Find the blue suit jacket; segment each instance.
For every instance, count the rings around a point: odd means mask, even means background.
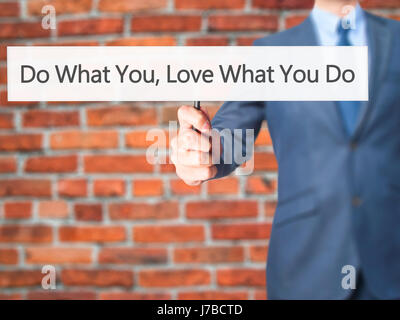
[[[227,102],[220,109],[212,122],[215,128],[245,129],[252,128],[258,131],[263,120],[267,120],[279,168],[278,189],[278,204],[272,228],[267,269],[267,285],[269,299],[337,299],[349,297],[351,290],[342,289],[342,266],[349,265],[362,270],[367,290],[378,298],[400,298],[400,22],[382,18],[366,13],[367,28],[371,66],[370,75],[369,102],[363,104],[357,128],[352,138],[347,135],[336,102]],[[255,41],[255,45],[266,46],[307,46],[318,45],[312,21],[309,17],[299,26]],[[227,175],[239,165],[220,163],[217,178]]]

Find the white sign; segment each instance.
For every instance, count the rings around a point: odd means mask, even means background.
[[[8,101],[189,101],[193,100],[210,101],[310,101],[349,100],[368,101],[368,47],[281,47],[253,46],[251,47],[8,47]]]

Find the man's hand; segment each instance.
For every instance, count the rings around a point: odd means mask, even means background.
[[[215,176],[217,172],[216,168],[212,163],[212,145],[210,140],[211,128],[211,124],[209,118],[204,109],[198,110],[189,106],[181,106],[178,111],[178,117],[180,128],[178,134],[171,142],[171,160],[175,165],[177,174],[187,185],[197,185],[206,180]]]

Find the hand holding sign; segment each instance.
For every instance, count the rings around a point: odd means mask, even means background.
[[[180,129],[177,136],[171,142],[171,161],[175,164],[177,175],[189,185],[197,185],[206,180],[215,176],[217,172],[215,165],[212,162],[212,145],[210,141],[211,126],[209,118],[204,108],[197,109],[189,106],[182,106],[178,111],[178,118],[180,125]]]

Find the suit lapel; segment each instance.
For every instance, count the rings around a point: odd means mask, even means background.
[[[359,121],[353,137],[355,139],[359,138],[362,132],[362,130],[365,126],[372,113],[378,91],[378,87],[381,82],[382,78],[386,73],[388,65],[388,56],[390,52],[391,42],[391,34],[385,26],[385,21],[367,12],[364,12],[366,17],[368,41],[370,63],[369,64],[369,101],[362,104],[360,114]]]

